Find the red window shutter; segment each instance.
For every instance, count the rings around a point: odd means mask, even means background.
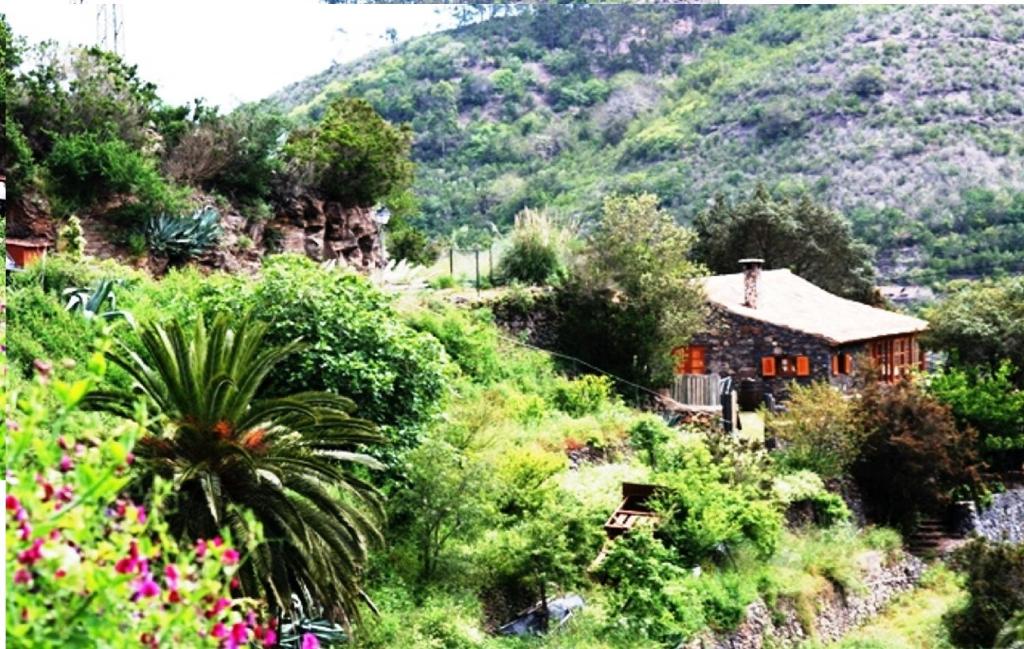
[[[776,365],[774,357],[762,357],[761,361],[762,375],[766,377],[773,377],[776,373]]]
[[[701,346],[693,346],[691,348],[690,359],[691,373],[696,374],[703,374],[705,370],[705,349]]]
[[[840,371],[840,354],[833,354],[831,357],[831,371],[833,376],[839,375]]]
[[[846,374],[853,374],[854,368],[854,358],[852,354],[848,353],[844,355],[844,367],[843,372]]]
[[[810,375],[810,361],[808,356],[797,356],[796,361],[796,372],[797,376],[805,377]]]

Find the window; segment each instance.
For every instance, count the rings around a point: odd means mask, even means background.
[[[794,377],[806,377],[811,375],[810,357],[806,356],[797,356],[780,355],[761,358],[762,376],[769,377],[773,376]]]
[[[676,348],[673,352],[676,360],[675,371],[676,375],[685,374],[704,374],[706,370],[705,357],[705,346],[691,345]]]
[[[848,375],[853,374],[853,356],[848,353],[837,352],[832,355],[831,359],[832,375]]]

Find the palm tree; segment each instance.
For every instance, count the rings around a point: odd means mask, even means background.
[[[146,477],[159,476],[174,481],[169,521],[173,531],[187,539],[211,538],[226,528],[240,545],[253,538],[249,520],[261,524],[264,538],[249,555],[239,572],[242,594],[265,597],[275,610],[295,614],[294,597],[305,615],[318,613],[347,625],[358,617],[358,600],[366,598],[358,584],[370,543],[381,540],[378,524],[383,516],[381,498],[373,487],[350,472],[352,464],[381,469],[380,463],[356,449],[382,441],[373,424],[350,415],[356,406],[350,399],[326,392],[304,392],[276,398],[260,398],[260,390],[272,368],[300,347],[299,341],[275,349],[264,342],[265,326],[246,317],[232,328],[223,314],[207,329],[201,319],[193,332],[187,332],[178,324],[150,324],[140,329],[141,354],[122,343],[110,360],[127,371],[136,384],[133,390],[94,392],[87,397],[87,406],[128,418],[134,417],[140,392],[157,414],[134,450]]]

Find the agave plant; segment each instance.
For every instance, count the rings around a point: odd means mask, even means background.
[[[62,295],[67,301],[65,308],[69,311],[79,311],[85,319],[90,320],[97,318],[109,320],[121,317],[134,325],[134,320],[129,312],[116,309],[116,296],[113,289],[121,282],[116,280],[102,279],[91,289],[72,287],[65,290]],[[104,309],[105,303],[109,303],[109,309]]]
[[[211,206],[207,206],[188,216],[171,216],[164,214],[151,218],[147,224],[145,234],[147,243],[151,252],[165,256],[173,260],[183,260],[197,257],[217,244],[222,234],[219,212]]]
[[[140,392],[158,415],[134,450],[145,476],[158,475],[174,481],[176,488],[171,504],[171,530],[188,539],[208,539],[228,528],[236,542],[252,548],[239,573],[242,594],[265,597],[277,612],[296,615],[318,614],[347,626],[358,614],[358,600],[366,598],[358,584],[369,546],[380,539],[379,522],[383,516],[380,495],[371,485],[351,474],[354,464],[380,469],[378,462],[358,449],[382,440],[372,423],[351,416],[356,404],[342,396],[321,392],[306,392],[264,399],[260,395],[269,371],[300,346],[299,341],[277,348],[265,344],[266,326],[245,316],[234,328],[222,314],[208,327],[201,321],[188,333],[177,323],[141,327],[139,353],[122,344],[110,359],[133,377],[136,389],[91,393],[86,405],[125,417],[133,417]],[[264,540],[255,545],[251,520],[262,526]]]

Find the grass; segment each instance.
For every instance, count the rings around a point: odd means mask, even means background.
[[[964,596],[964,592],[955,574],[943,565],[936,563],[926,571],[918,588],[901,596],[881,615],[868,624],[847,635],[843,640],[830,646],[836,649],[953,649],[942,621],[943,614],[960,604]]]

